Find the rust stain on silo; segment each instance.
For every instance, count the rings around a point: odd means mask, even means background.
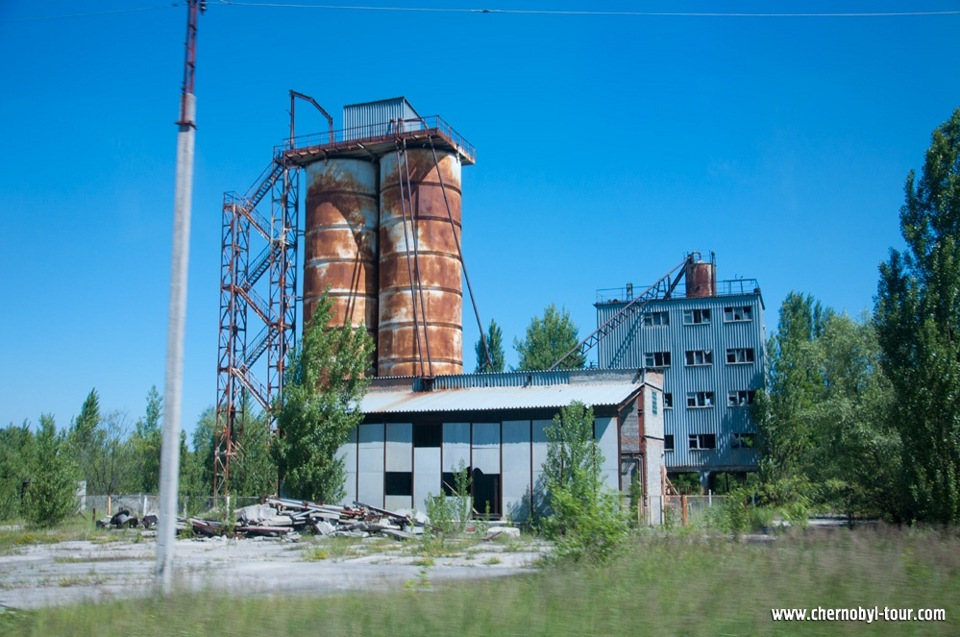
[[[332,159],[312,164],[307,168],[310,181],[307,191],[306,208],[304,275],[304,323],[310,320],[318,300],[328,288],[333,307],[330,325],[365,326],[375,340],[378,310],[377,285],[378,200],[376,164],[356,159]]]
[[[457,248],[461,227],[460,161],[456,154],[437,151],[437,165],[431,150],[415,149],[404,152],[405,164],[399,163],[396,155],[386,155],[381,159],[379,288],[378,373],[383,376],[462,374],[462,269]],[[411,274],[420,287],[411,293]],[[428,348],[432,369],[427,367]]]

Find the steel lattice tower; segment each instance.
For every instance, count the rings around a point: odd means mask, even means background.
[[[295,342],[297,306],[297,260],[299,213],[299,174],[297,168],[286,164],[278,151],[272,162],[244,196],[229,192],[224,195],[222,217],[221,264],[217,398],[213,490],[215,499],[225,494],[231,459],[237,454],[237,441],[246,420],[246,412],[252,401],[267,413],[272,413],[281,396],[286,359]],[[270,193],[270,217],[264,217],[257,208]],[[256,373],[265,366],[257,364],[266,355],[265,382]]]

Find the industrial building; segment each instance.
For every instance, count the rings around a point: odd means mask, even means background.
[[[424,508],[427,496],[441,494],[461,460],[472,471],[474,504],[477,511],[521,521],[527,519],[542,493],[538,484],[547,450],[546,428],[562,408],[577,400],[596,410],[595,436],[603,452],[605,481],[610,488],[628,491],[636,477],[642,488],[644,513],[651,522],[661,521],[664,405],[662,375],[634,369],[463,375],[463,282],[469,291],[481,334],[482,330],[462,253],[461,168],[475,163],[475,149],[440,116],[421,116],[404,97],[344,106],[342,130],[335,130],[333,117],[310,97],[291,91],[290,139],[275,150],[273,162],[243,197],[227,192],[224,202],[217,416],[221,438],[215,463],[215,490],[227,482],[236,428],[249,395],[266,411],[281,394],[284,363],[296,333],[299,238],[302,234],[303,322],[309,321],[324,293],[334,303],[330,325],[367,329],[376,347],[370,370],[374,383],[360,406],[366,417],[340,452],[348,471],[346,499],[389,509]],[[295,108],[298,101],[308,102],[327,119],[329,131],[304,137],[295,136]],[[299,181],[305,175],[305,226],[299,230]],[[257,211],[258,203],[269,200],[273,208],[269,218]],[[266,382],[260,382],[257,370],[265,370]]]
[[[441,376],[427,380],[416,378],[377,378],[361,403],[366,418],[339,453],[347,465],[346,502],[360,501],[389,509],[425,509],[427,497],[447,492],[454,483],[453,473],[461,462],[471,470],[474,511],[519,522],[527,521],[543,500],[542,466],[547,456],[548,439],[545,432],[561,409],[576,400],[594,409],[594,436],[603,455],[602,471],[606,486],[627,494],[635,478],[642,485],[642,513],[647,522],[660,523],[661,513],[664,408],[661,374],[631,370],[582,370]]]
[[[649,287],[647,297],[635,299],[632,284],[623,288],[599,290],[595,304],[599,325],[610,325],[613,317],[619,317],[598,342],[598,367],[605,369],[657,369],[664,374],[665,464],[671,474],[698,472],[702,486],[709,487],[709,477],[720,472],[740,474],[756,470],[758,459],[756,444],[757,429],[750,412],[757,392],[765,387],[765,350],[764,303],[758,283],[755,279],[717,280],[715,260],[705,261],[695,252],[686,259],[679,278]],[[685,278],[685,286],[677,286],[680,277]]]

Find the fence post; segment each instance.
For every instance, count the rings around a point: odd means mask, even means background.
[[[685,494],[681,494],[681,504],[682,522],[682,526],[686,527],[688,523],[687,497]]]
[[[109,494],[107,494],[106,506],[107,510],[107,516],[110,517],[112,516],[112,496]]]
[[[708,490],[708,508],[712,508],[712,490]]]

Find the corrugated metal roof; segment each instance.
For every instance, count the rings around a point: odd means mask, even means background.
[[[605,382],[549,385],[532,385],[524,387],[482,387],[415,392],[408,389],[369,390],[363,400],[360,408],[365,414],[384,413],[409,413],[554,408],[565,407],[575,400],[590,406],[617,406],[630,399],[642,389],[642,383],[622,382]]]

